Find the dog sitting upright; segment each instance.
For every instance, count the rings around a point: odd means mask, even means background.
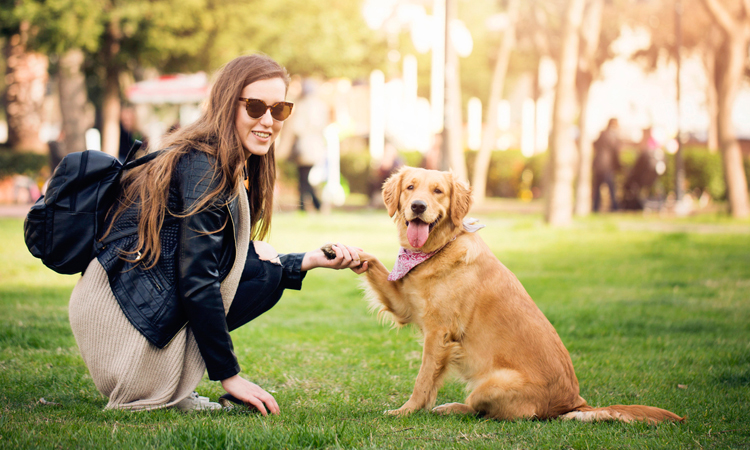
[[[535,304],[517,278],[493,254],[477,233],[474,225],[463,222],[471,206],[471,191],[450,173],[405,167],[383,183],[383,198],[388,212],[397,225],[401,248],[394,270],[390,273],[378,259],[366,253],[360,255],[362,261],[370,261],[366,276],[370,297],[381,310],[391,314],[396,325],[415,324],[425,336],[421,365],[411,397],[403,406],[388,414],[405,415],[421,409],[432,408],[442,381],[449,367],[454,366],[471,391],[464,403],[452,403],[435,407],[433,411],[439,413],[483,414],[499,420],[564,418],[585,421],[610,420],[659,422],[665,420],[683,421],[676,414],[655,407],[618,405],[602,408],[591,408],[579,394],[579,386],[570,357],[554,328]]]

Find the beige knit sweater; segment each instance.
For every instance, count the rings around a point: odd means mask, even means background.
[[[173,406],[191,393],[199,383],[205,370],[205,365],[189,325],[183,328],[166,347],[160,349],[152,345],[133,327],[124,314],[112,293],[105,271],[96,258],[91,261],[84,275],[75,286],[69,304],[69,318],[76,341],[97,389],[110,399],[105,409],[123,409],[140,410],[155,409]],[[221,293],[226,313],[230,306],[240,280],[250,242],[250,215],[247,197],[241,194],[239,198],[239,217],[234,219],[238,234],[235,262],[221,286]]]

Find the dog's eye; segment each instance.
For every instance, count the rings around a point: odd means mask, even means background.
[[[408,190],[412,190],[414,189],[414,185],[409,185],[406,189]]]
[[[437,187],[434,191],[435,194],[441,194],[444,192],[438,188]]]

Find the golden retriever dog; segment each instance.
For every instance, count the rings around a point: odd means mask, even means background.
[[[396,325],[415,324],[422,332],[424,339],[422,361],[411,396],[403,406],[387,414],[406,415],[421,409],[431,409],[437,413],[482,414],[500,420],[563,418],[582,421],[619,420],[627,422],[638,420],[654,423],[666,420],[683,421],[677,414],[655,407],[618,405],[601,408],[590,407],[579,394],[579,386],[569,354],[553,326],[535,304],[517,278],[494,255],[470,223],[464,221],[472,202],[470,189],[456,179],[452,173],[406,167],[387,179],[383,186],[383,197],[388,213],[395,221],[401,246],[398,263],[391,274],[376,257],[363,252],[359,257],[369,265],[366,273],[367,291],[376,308],[391,315]],[[467,381],[469,394],[464,403],[451,403],[434,407],[438,390],[449,368],[456,369],[461,379]]]

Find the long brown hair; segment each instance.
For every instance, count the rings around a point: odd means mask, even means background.
[[[246,164],[243,146],[236,129],[235,122],[238,100],[244,87],[254,82],[267,79],[281,78],[288,87],[290,77],[283,67],[267,56],[259,54],[237,57],[218,71],[203,113],[197,121],[180,129],[164,138],[161,146],[168,150],[153,161],[126,172],[122,179],[123,195],[114,210],[112,224],[132,205],[139,205],[140,210],[137,248],[129,254],[139,254],[149,268],[156,264],[161,254],[160,238],[159,234],[167,214],[178,217],[186,217],[206,209],[221,193],[230,193],[229,201],[239,194],[241,186],[240,182],[246,165],[251,215],[251,239],[265,239],[269,234],[273,209],[273,193],[276,175],[274,144],[264,156],[251,155]],[[210,176],[215,189],[207,193],[188,210],[180,213],[168,210],[167,203],[173,171],[179,159],[192,149],[202,151],[215,159],[214,171]],[[111,224],[105,236],[112,230]]]

